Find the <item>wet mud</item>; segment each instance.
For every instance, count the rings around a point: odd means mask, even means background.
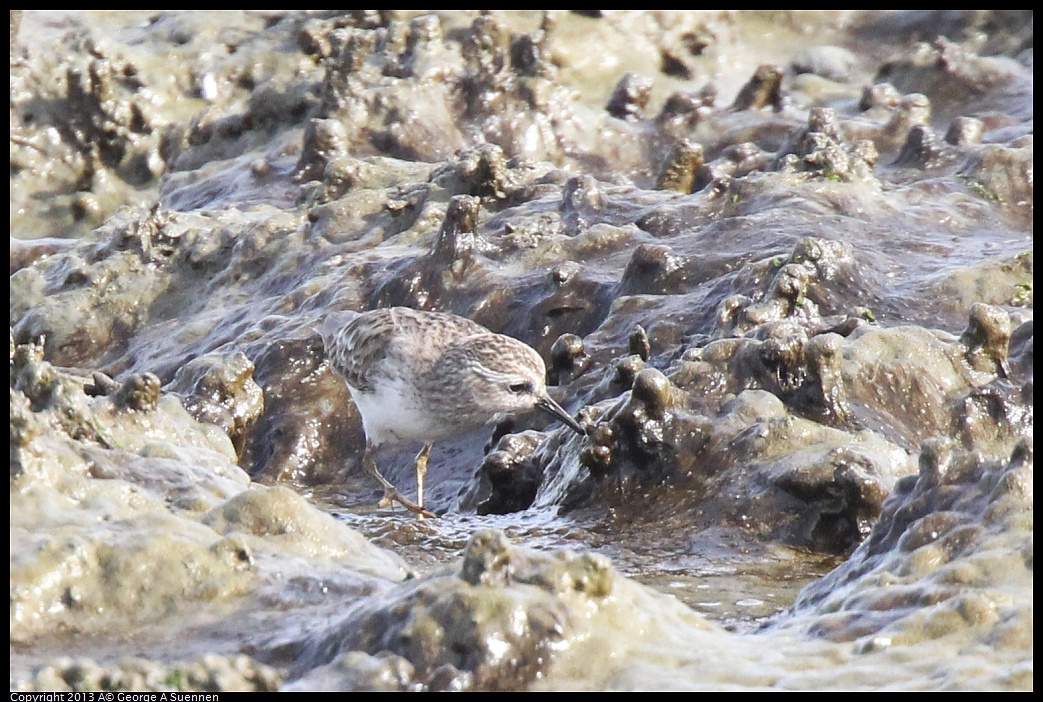
[[[1032,689],[1033,168],[1031,11],[798,12],[476,11],[27,12],[11,11],[11,690],[213,690]],[[531,344],[546,361],[551,394],[584,425],[584,436],[537,416],[514,417],[436,444],[430,459],[425,503],[443,516],[431,520],[376,506],[383,492],[360,468],[366,437],[346,387],[327,361],[317,326],[331,313],[397,305],[452,312]],[[402,490],[412,490],[414,446],[382,449],[381,471]]]

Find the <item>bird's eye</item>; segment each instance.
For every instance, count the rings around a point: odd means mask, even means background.
[[[511,392],[518,394],[526,392],[531,392],[532,389],[530,384],[526,382],[517,382],[509,385],[508,387]]]

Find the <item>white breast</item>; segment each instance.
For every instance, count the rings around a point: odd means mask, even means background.
[[[374,392],[361,392],[349,386],[353,399],[361,414],[368,442],[375,446],[383,443],[403,441],[425,441],[439,439],[445,432],[444,422],[440,422],[421,406],[410,384],[385,377],[377,386]]]

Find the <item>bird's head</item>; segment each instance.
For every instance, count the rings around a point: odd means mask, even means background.
[[[508,336],[490,333],[467,337],[445,351],[435,373],[434,382],[438,382],[458,397],[460,406],[466,405],[488,416],[525,413],[534,409],[540,409],[561,421],[578,433],[583,434],[584,430],[548,393],[545,381],[546,371],[543,360],[536,351],[523,342]]]

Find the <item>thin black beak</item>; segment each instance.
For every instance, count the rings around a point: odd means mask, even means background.
[[[537,400],[535,407],[553,416],[561,421],[580,435],[586,435],[583,427],[556,402],[548,395],[544,395]]]

